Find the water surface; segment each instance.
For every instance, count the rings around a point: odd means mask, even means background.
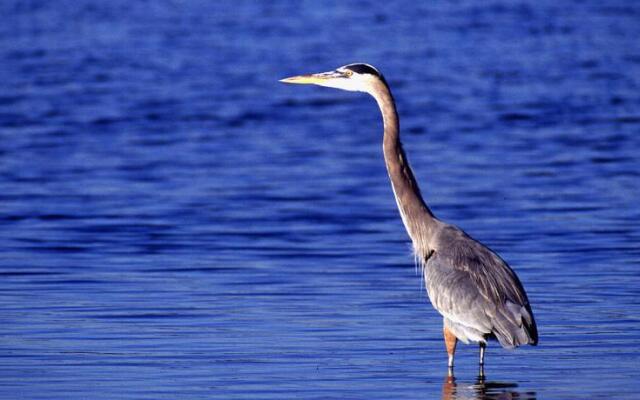
[[[640,6],[632,2],[497,1],[485,6],[474,2],[297,2],[101,2],[3,1],[0,6],[0,226],[0,398],[274,398],[609,398],[636,399],[640,388],[640,245],[640,188]],[[439,315],[431,308],[412,262],[408,240],[396,210],[381,156],[381,122],[374,102],[365,95],[279,84],[277,79],[294,74],[324,71],[355,61],[369,61],[385,73],[397,98],[406,149],[426,199],[439,218],[456,224],[497,251],[514,267],[527,289],[539,324],[540,345],[511,351],[489,346],[485,381],[477,380],[476,347],[459,346],[454,380],[448,377]]]

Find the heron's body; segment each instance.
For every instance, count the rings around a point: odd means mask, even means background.
[[[511,348],[521,345],[537,342],[537,334],[533,317],[525,292],[516,275],[500,257],[483,245],[471,238],[457,227],[442,222],[434,241],[434,248],[424,263],[424,277],[429,297],[433,305],[444,317],[444,327],[450,331],[460,340],[464,342],[486,343],[489,338],[496,338],[503,347]]]
[[[351,64],[330,72],[295,77],[282,80],[289,83],[307,83],[347,90],[367,92],[374,97],[382,113],[384,125],[383,152],[392,187],[402,220],[411,239],[416,257],[421,267],[427,290],[432,305],[444,318],[443,328],[445,341],[451,368],[457,340],[480,343],[480,364],[484,363],[484,350],[487,340],[496,338],[503,347],[511,348],[525,344],[536,345],[538,340],[537,330],[532,311],[525,292],[515,273],[497,254],[456,227],[438,220],[424,202],[399,138],[399,123],[394,101],[386,81],[376,69],[366,64]]]

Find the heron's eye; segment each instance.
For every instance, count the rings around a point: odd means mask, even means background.
[[[347,76],[347,78],[352,76],[353,74],[354,73],[350,70],[344,70],[343,73],[346,78]]]

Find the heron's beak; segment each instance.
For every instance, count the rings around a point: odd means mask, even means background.
[[[337,71],[331,71],[322,73],[302,75],[281,79],[280,82],[286,83],[301,84],[316,84],[321,85],[329,79],[342,78],[346,76],[342,73]]]

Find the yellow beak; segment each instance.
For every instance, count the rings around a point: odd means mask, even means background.
[[[296,76],[285,78],[279,81],[285,83],[300,84],[320,84],[329,79],[339,78],[344,77],[343,73],[336,71],[326,72],[313,74],[309,74]]]
[[[321,77],[315,74],[310,74],[308,75],[302,75],[285,78],[279,81],[285,83],[300,84],[317,84],[328,78],[324,77]]]

